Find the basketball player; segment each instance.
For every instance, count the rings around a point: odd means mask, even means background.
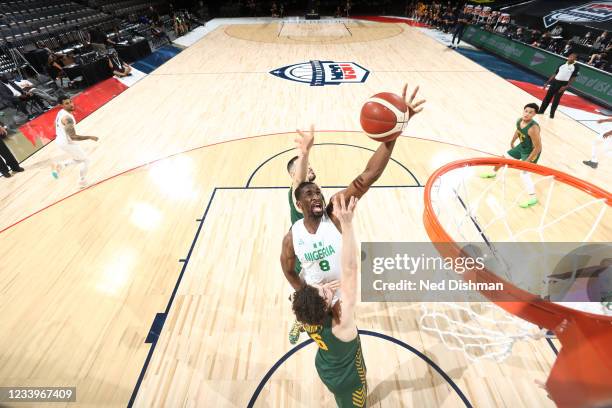
[[[538,105],[534,103],[525,105],[522,117],[517,120],[516,125],[516,129],[510,144],[511,148],[506,154],[514,159],[536,163],[540,156],[542,149],[539,124],[533,119],[538,112]],[[519,203],[520,208],[528,208],[537,204],[538,202],[535,192],[535,186],[528,171],[521,171],[521,176],[527,192],[529,196],[526,201]],[[496,173],[500,166],[496,166],[492,171],[481,174],[481,178],[492,178],[496,177]],[[521,142],[515,147],[514,145],[517,139]]]
[[[352,196],[347,205],[344,194],[340,194],[333,197],[333,216],[340,224],[342,232],[341,241],[343,248],[340,267],[341,271],[340,288],[342,292],[342,301],[333,303],[334,294],[329,288],[313,285],[306,285],[293,295],[292,307],[297,319],[304,323],[305,330],[319,347],[315,360],[315,366],[322,381],[333,394],[338,407],[366,407],[367,400],[366,366],[363,357],[360,339],[356,325],[354,311],[357,295],[357,245],[352,223],[357,198]]]
[[[292,185],[289,191],[289,195],[290,217],[292,225],[303,217],[302,213],[297,210],[294,200],[294,191],[302,182],[306,181],[313,182],[317,176],[309,165],[309,154],[314,142],[314,125],[311,125],[310,132],[303,132],[297,129],[298,136],[295,140],[298,156],[294,156],[287,164],[287,170],[292,180]],[[290,344],[294,345],[298,342],[300,334],[303,330],[302,325],[296,320],[293,324],[289,332],[289,338]],[[301,270],[299,259],[295,265],[295,273],[298,277]]]
[[[281,264],[284,275],[295,290],[299,290],[306,284],[323,284],[340,279],[341,228],[340,224],[333,214],[333,201],[325,208],[324,198],[318,185],[312,182],[304,181],[296,188],[294,193],[297,207],[303,213],[303,219],[297,221],[283,239],[281,257]],[[370,187],[382,174],[389,160],[395,145],[395,140],[382,143],[367,163],[365,170],[345,189],[340,192],[348,201],[352,197],[360,198],[367,192]],[[419,88],[416,87],[409,100],[406,100],[407,86],[404,86],[402,96],[408,108],[408,121],[424,107],[420,107],[426,100],[414,101]],[[302,270],[299,276],[295,274],[295,263],[299,260]],[[335,294],[334,303],[339,298],[339,294]]]
[[[58,113],[55,120],[56,136],[55,140],[57,145],[61,150],[69,155],[71,159],[61,162],[53,164],[52,176],[58,180],[61,172],[65,167],[76,164],[80,164],[80,175],[79,188],[85,188],[88,184],[86,178],[89,162],[89,160],[82,149],[74,142],[89,140],[98,141],[98,137],[92,136],[81,136],[76,134],[75,126],[76,121],[72,113],[74,110],[74,104],[71,98],[67,96],[60,96],[58,101],[62,108]]]
[[[582,163],[597,170],[599,158],[603,153],[612,151],[612,138],[609,137],[612,135],[612,130],[598,134],[593,141],[592,148],[592,155],[591,159]],[[612,122],[612,117],[608,118],[597,120],[597,123],[605,123]]]

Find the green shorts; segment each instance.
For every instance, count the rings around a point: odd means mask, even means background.
[[[358,407],[360,408],[367,407],[367,386],[360,386],[359,387],[351,390],[343,391],[345,392],[334,393],[336,403],[339,408],[353,408]]]
[[[527,159],[531,153],[531,151],[526,151],[520,148],[520,146],[515,146],[514,148],[510,149],[507,153],[509,156],[515,159],[523,161],[527,161]],[[539,153],[536,158],[533,162],[533,163],[537,163],[539,159],[540,155]]]

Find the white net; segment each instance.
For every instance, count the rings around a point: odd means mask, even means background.
[[[525,174],[521,175],[519,170],[507,167],[500,168],[495,178],[486,180],[479,178],[476,172],[488,170],[482,167],[466,166],[446,173],[434,181],[431,193],[432,206],[438,219],[455,242],[480,242],[485,249],[488,269],[504,279],[543,297],[558,289],[555,285],[570,285],[577,279],[582,262],[575,262],[567,266],[572,276],[561,279],[549,275],[567,253],[546,253],[546,247],[537,243],[562,241],[581,243],[595,241],[606,242],[605,235],[611,224],[609,206],[604,199],[597,199],[550,176],[539,176],[534,184],[542,201],[535,208],[521,209],[518,204],[527,197],[523,185]],[[486,358],[502,361],[510,355],[515,342],[523,339],[544,337],[546,331],[507,312],[493,303],[466,302],[457,303],[423,303],[420,324],[423,329],[437,334],[449,349],[462,350],[470,361]],[[602,302],[558,302],[568,307],[597,314],[612,314],[610,299]],[[522,254],[521,259],[510,259],[495,245],[500,242],[528,242],[531,250]]]

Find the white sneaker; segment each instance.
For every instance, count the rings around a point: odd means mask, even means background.
[[[61,171],[63,170],[63,165],[60,163],[54,163],[52,167],[52,177],[56,178],[54,179],[59,179]]]
[[[84,189],[88,187],[89,186],[89,182],[88,184],[87,180],[81,180],[79,183],[79,189]]]

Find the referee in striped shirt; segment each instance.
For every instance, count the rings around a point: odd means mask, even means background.
[[[550,118],[554,118],[554,114],[563,94],[575,79],[579,71],[579,67],[576,63],[577,53],[571,53],[568,57],[566,63],[558,67],[556,71],[546,82],[543,88],[547,85],[550,85],[546,95],[542,102],[538,113],[540,114],[544,113],[552,98],[552,104],[550,114]]]

